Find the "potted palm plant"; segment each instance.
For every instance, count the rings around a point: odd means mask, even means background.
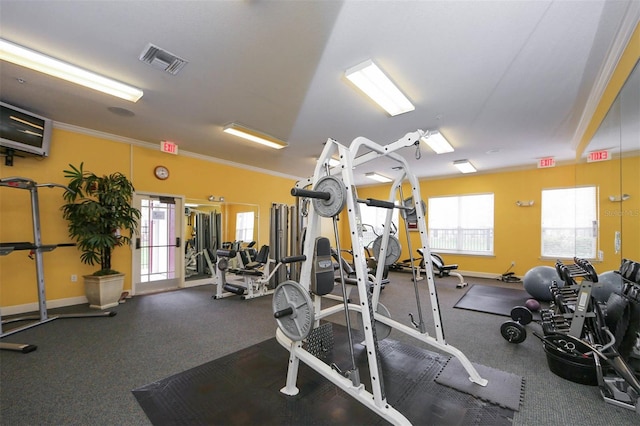
[[[131,205],[134,189],[129,179],[119,172],[108,175],[99,176],[83,169],[83,162],[78,168],[70,164],[70,169],[64,171],[64,175],[69,181],[63,196],[66,203],[61,208],[64,217],[68,222],[69,236],[74,240],[82,253],[80,258],[83,263],[91,265],[100,265],[100,269],[92,274],[84,276],[86,296],[92,308],[106,309],[117,305],[123,290],[124,274],[111,269],[112,251],[117,247],[129,244],[133,234],[137,232],[137,228],[140,217],[140,211]]]

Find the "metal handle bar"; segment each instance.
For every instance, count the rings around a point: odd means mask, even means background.
[[[291,188],[291,195],[293,196],[311,198],[326,200],[330,200],[331,196],[331,192],[308,190],[297,188]]]

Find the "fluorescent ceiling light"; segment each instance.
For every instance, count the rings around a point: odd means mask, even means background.
[[[415,108],[407,98],[375,64],[370,60],[367,61],[348,69],[345,74],[348,79],[392,116],[395,116],[406,112],[413,111]]]
[[[443,135],[438,131],[429,131],[426,135],[421,138],[436,154],[441,154],[455,151],[454,149]]]
[[[458,168],[460,172],[465,173],[473,173],[477,171],[475,167],[467,160],[458,160],[453,162],[453,165]]]
[[[393,180],[388,177],[384,176],[374,172],[368,172],[370,173],[365,173],[365,176],[373,180],[383,183],[387,183],[392,181]]]
[[[281,149],[288,146],[288,143],[268,135],[235,123],[231,123],[223,128],[224,132],[238,136],[254,142],[268,146],[277,149]]]
[[[9,62],[25,67],[59,78],[108,94],[133,102],[138,101],[143,95],[143,91],[139,89],[102,76],[42,54],[20,46],[2,39],[0,39],[0,59]]]

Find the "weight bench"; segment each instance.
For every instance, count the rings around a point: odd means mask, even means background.
[[[456,285],[456,288],[462,288],[468,285],[460,273],[454,271],[458,269],[458,264],[446,265],[442,257],[436,253],[431,253],[431,262],[433,266],[434,271],[438,277],[455,276],[461,281]],[[422,247],[416,250],[422,258],[422,262],[424,266],[424,253]]]

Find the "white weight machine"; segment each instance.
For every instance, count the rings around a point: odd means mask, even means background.
[[[384,146],[360,136],[347,147],[330,138],[326,143],[312,178],[299,182],[292,190],[292,195],[311,199],[303,251],[306,256],[301,266],[300,283],[290,280],[282,283],[275,289],[273,301],[274,316],[278,324],[276,340],[290,352],[286,384],[280,392],[292,396],[298,394],[297,381],[299,362],[303,362],[384,419],[394,424],[411,424],[407,418],[387,402],[376,330],[387,328],[401,332],[457,358],[474,384],[485,387],[488,383],[460,350],[446,343],[432,270],[426,267],[425,276],[429,294],[435,336],[428,335],[423,317],[418,288],[418,280],[413,279],[419,319],[416,323],[410,313],[414,328],[393,320],[379,301],[385,262],[378,262],[375,278],[368,274],[365,250],[363,243],[359,203],[388,209],[380,249],[380,258],[385,258],[388,250],[393,208],[415,209],[422,250],[429,260],[428,237],[419,183],[405,159],[395,152],[403,148],[417,146],[425,132],[420,130],[406,134],[403,138]],[[346,208],[359,300],[358,305],[349,301],[343,284],[343,304],[322,307],[323,296],[333,290],[333,268],[330,253],[320,234],[320,221],[322,217],[333,218],[337,252],[341,251],[337,226],[337,216]],[[310,334],[321,328],[319,321],[342,311],[345,313],[351,356],[351,368],[343,372],[335,365],[328,365],[302,346]],[[381,157],[386,157],[398,163],[398,174],[391,187],[388,200],[358,199],[353,170]],[[355,362],[349,317],[350,310],[361,315],[370,379],[371,389],[365,389]],[[406,181],[411,186],[413,206],[403,206],[402,184]],[[340,165],[330,168],[328,164],[332,157],[339,157]]]
[[[229,272],[229,260],[235,258],[237,254],[236,250],[219,249],[216,253],[218,259],[215,266],[216,273],[215,278],[216,292],[213,296],[214,300],[232,296],[239,296],[245,300],[270,295],[274,293],[274,289],[270,287],[270,283],[277,273],[286,270],[286,264],[293,262],[299,262],[305,258],[297,255],[283,258],[278,263],[268,258],[261,269],[237,269]],[[235,282],[228,282],[226,278],[227,273],[233,273],[242,278],[241,283]]]

